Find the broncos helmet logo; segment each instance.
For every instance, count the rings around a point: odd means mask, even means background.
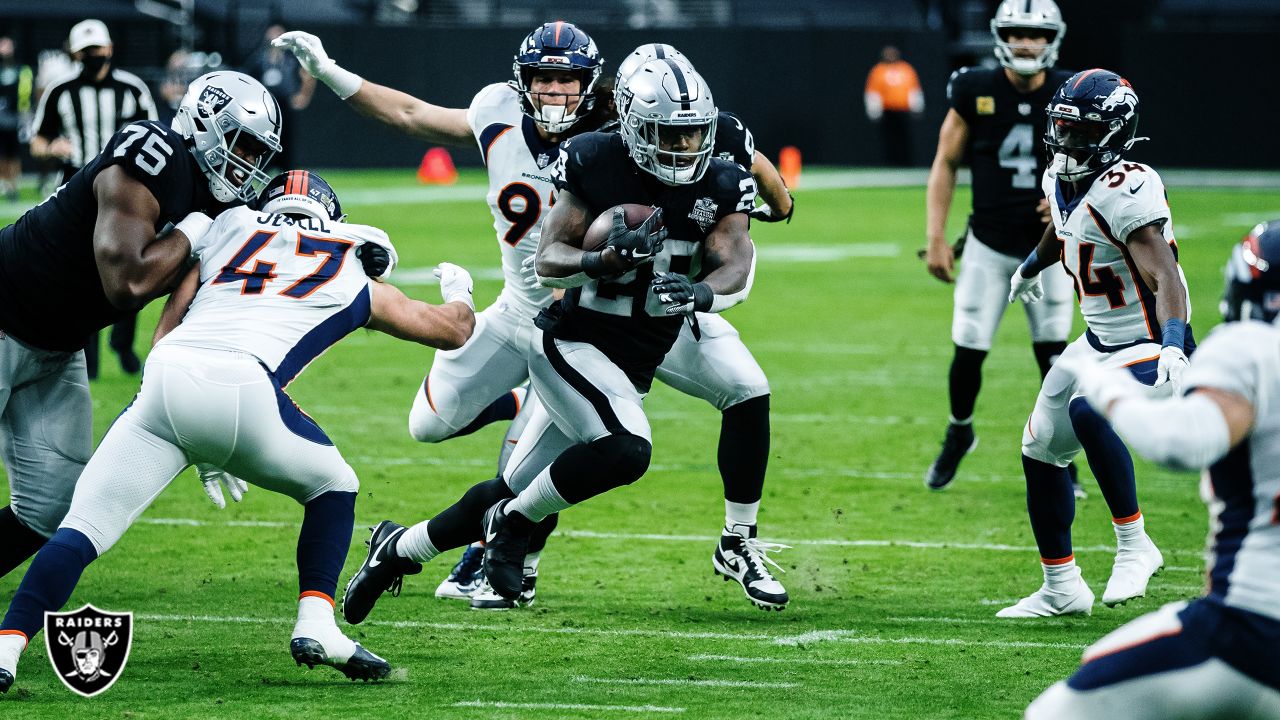
[[[1126,84],[1120,84],[1102,101],[1100,108],[1105,111],[1110,111],[1119,108],[1124,108],[1124,115],[1126,119],[1132,116],[1136,110],[1138,102],[1137,96],[1131,87]]]

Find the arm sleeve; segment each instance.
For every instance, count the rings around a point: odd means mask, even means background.
[[[1176,469],[1193,470],[1209,466],[1225,455],[1230,449],[1227,423],[1218,405],[1205,395],[1194,394],[1159,400],[1137,397],[1121,400],[1111,414],[1109,423],[1133,451],[1153,461]]]
[[[509,86],[502,84],[491,84],[481,89],[473,98],[467,109],[466,118],[474,136],[479,140],[484,129],[498,120],[494,111],[499,102],[501,92],[510,92]]]
[[[1127,172],[1123,183],[1112,192],[1115,199],[1115,216],[1111,223],[1118,239],[1125,243],[1130,234],[1136,229],[1155,223],[1168,223],[1171,216],[1162,180],[1156,172],[1149,167],[1141,166],[1145,170]]]
[[[973,94],[971,86],[971,71],[967,68],[961,68],[952,74],[947,86],[947,99],[950,108],[955,110],[966,122],[972,123],[974,116],[974,109]]]

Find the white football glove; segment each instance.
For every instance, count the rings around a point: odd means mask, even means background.
[[[1109,418],[1113,402],[1129,397],[1142,396],[1145,387],[1128,372],[1119,368],[1106,367],[1095,359],[1084,357],[1061,358],[1054,363],[1053,370],[1067,372],[1076,378],[1076,391],[1085,397],[1096,411]]]
[[[433,273],[439,280],[441,293],[445,303],[452,302],[462,302],[474,310],[473,294],[473,282],[471,277],[465,269],[454,264],[445,262],[436,266]]]
[[[224,486],[234,502],[241,502],[248,486],[246,482],[213,465],[206,463],[197,463],[195,466],[200,479],[203,485],[205,493],[217,508],[224,509],[227,505],[222,490]]]
[[[532,290],[540,289],[543,287],[539,280],[535,270],[536,262],[536,255],[531,255],[522,261],[521,266],[521,280],[525,289]]]
[[[1157,369],[1157,376],[1153,387],[1160,387],[1167,382],[1171,384],[1173,396],[1181,396],[1183,389],[1183,375],[1189,365],[1189,361],[1182,349],[1174,346],[1166,346],[1161,349]]]
[[[1024,277],[1018,268],[1012,275],[1010,283],[1011,288],[1008,298],[1009,304],[1019,300],[1025,303],[1034,303],[1039,301],[1043,295],[1042,285],[1038,274],[1029,278]]]
[[[357,75],[342,68],[327,55],[319,38],[311,34],[300,31],[290,31],[282,34],[272,41],[272,46],[286,49],[293,53],[305,70],[326,85],[344,100],[355,94],[359,90],[363,80]]]

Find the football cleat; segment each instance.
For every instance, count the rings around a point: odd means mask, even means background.
[[[510,600],[501,596],[485,581],[472,596],[470,602],[471,610],[505,610],[531,606],[535,601],[537,574],[525,574],[522,581],[522,590],[518,598]]]
[[[1081,577],[1077,574],[1074,580],[1062,587],[1050,588],[1046,583],[1033,594],[1021,600],[1014,605],[1001,610],[995,615],[1000,618],[1033,618],[1080,614],[1091,615],[1095,595]]]
[[[307,637],[296,637],[291,640],[290,647],[291,654],[298,666],[305,665],[310,669],[318,665],[327,665],[341,671],[348,679],[367,681],[384,679],[390,674],[391,666],[386,660],[368,651],[358,643],[354,643],[354,652],[344,659],[330,654],[319,640]]]
[[[949,423],[940,453],[927,471],[924,479],[927,487],[934,491],[945,489],[953,480],[963,457],[974,450],[978,444],[972,424],[963,424]]]
[[[1113,569],[1103,594],[1102,600],[1105,606],[1112,607],[1124,603],[1131,599],[1144,596],[1150,578],[1162,568],[1164,563],[1162,554],[1149,537],[1143,536],[1140,543],[1135,543],[1133,547],[1122,547],[1118,549],[1113,565]]]
[[[0,668],[0,693],[7,693],[14,682],[14,676],[10,671]]]
[[[499,502],[486,511],[483,518],[485,545],[483,572],[487,583],[502,597],[517,601],[523,589],[523,571],[530,535],[535,524],[518,513],[507,514],[506,507],[511,501],[507,499]]]
[[[746,536],[727,528],[723,531],[712,558],[714,573],[724,577],[725,581],[736,580],[742,587],[748,599],[763,610],[782,610],[790,600],[784,587],[773,575],[766,565],[772,565],[780,571],[786,572],[766,554],[791,547],[786,545],[774,543],[766,543],[756,540],[756,526],[735,525],[735,528],[747,530]]]
[[[435,597],[451,599],[470,599],[484,584],[482,566],[484,550],[482,545],[471,545],[466,548],[461,558],[453,567],[448,577],[440,583],[435,592]]]
[[[371,537],[366,543],[370,549],[365,560],[346,586],[342,600],[342,614],[349,624],[358,624],[365,619],[380,596],[386,591],[397,597],[402,587],[403,576],[420,573],[422,569],[422,564],[399,556],[395,553],[396,540],[407,528],[389,520],[385,520],[371,529]]]

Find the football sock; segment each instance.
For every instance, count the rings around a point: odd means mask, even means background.
[[[543,469],[527,487],[508,505],[508,511],[514,511],[533,520],[540,526],[546,518],[557,516],[560,511],[568,508],[573,504],[564,499],[560,494],[551,478],[551,471],[549,467]]]
[[[501,500],[514,497],[503,478],[494,478],[477,484],[467,490],[459,500],[427,521],[426,531],[429,544],[438,553],[465,546],[483,539],[482,521],[485,512]],[[424,544],[418,543],[413,546],[398,547],[400,554],[422,563],[434,556],[420,557],[426,549]],[[412,550],[417,550],[418,555],[407,554]]]
[[[962,347],[957,345],[949,373],[950,416],[963,422],[971,419],[982,383],[982,365],[988,353],[985,351]]]
[[[760,502],[746,503],[735,503],[726,499],[725,504],[726,516],[725,527],[730,528],[736,525],[748,525],[752,526],[756,525]]]
[[[26,560],[46,543],[46,538],[20,522],[10,506],[0,509],[0,577],[4,576]]]
[[[1099,414],[1081,397],[1070,401],[1069,410],[1072,426],[1085,452],[1089,466],[1095,477],[1113,518],[1130,518],[1139,512],[1133,463],[1128,449],[1106,420]]]
[[[508,391],[498,397],[468,424],[447,437],[454,438],[468,435],[491,423],[501,421],[515,419],[519,404],[515,395],[512,391]]]
[[[1039,342],[1033,343],[1033,351],[1040,370],[1042,380],[1047,374],[1054,361],[1066,350],[1067,343],[1063,341],[1055,341],[1053,342]]]
[[[541,552],[545,547],[548,539],[558,524],[559,516],[557,512],[546,516],[542,521],[538,523],[529,541],[528,551],[530,555]]]
[[[424,521],[411,526],[394,541],[394,553],[400,557],[420,562],[427,562],[437,556],[440,552],[431,541],[429,530],[429,521]]]
[[[1022,455],[1022,461],[1027,487],[1027,506],[1033,533],[1042,561],[1046,563],[1060,562],[1072,557],[1071,538],[1071,525],[1074,519],[1075,509],[1074,492],[1066,469]]]
[[[1136,517],[1120,518],[1113,518],[1113,526],[1117,539],[1118,547],[1137,545],[1146,537],[1144,517],[1139,512]]]
[[[97,558],[97,552],[88,538],[78,530],[61,527],[37,554],[14,595],[0,630],[19,630],[30,640],[43,628],[45,612],[59,610],[65,605],[85,568]]]
[[[354,509],[357,493],[332,491],[324,493],[304,505],[304,518],[299,534],[296,556],[300,593],[322,593],[331,600],[335,597],[337,583],[350,546],[355,517]]]
[[[763,395],[739,403],[724,410],[718,448],[718,464],[722,479],[726,501],[741,503],[758,503],[762,495],[770,449],[770,434],[769,395]]]
[[[1060,588],[1065,585],[1074,584],[1080,573],[1073,557],[1069,557],[1064,561],[1052,563],[1042,563],[1042,567],[1045,585],[1051,588]]]
[[[615,434],[568,448],[521,493],[508,509],[536,522],[551,514],[617,487],[631,483],[640,478],[648,468],[652,447],[648,440],[631,434]]]
[[[339,629],[334,618],[334,606],[331,598],[323,598],[315,596],[306,596],[299,599],[297,620],[292,633],[293,638],[306,637],[320,642],[327,656],[340,662],[348,660],[356,652],[356,644]]]

